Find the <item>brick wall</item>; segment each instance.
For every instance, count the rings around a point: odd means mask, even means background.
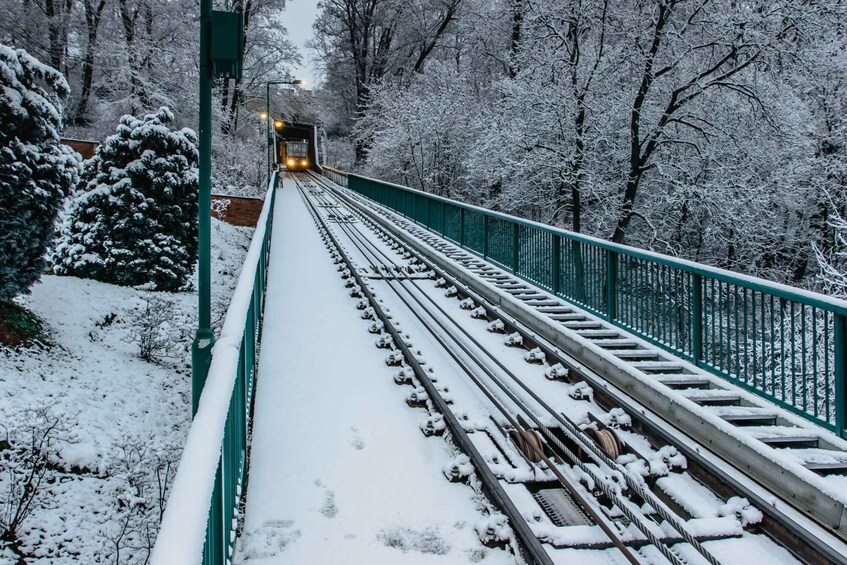
[[[257,223],[263,207],[264,201],[260,199],[239,197],[218,195],[212,195],[213,207],[212,215],[218,219],[226,222],[232,225],[238,226],[255,227]],[[228,200],[229,202],[222,216],[214,211],[214,201]]]
[[[70,139],[60,139],[61,143],[68,146],[82,155],[83,159],[88,159],[94,156],[96,150],[99,146],[99,143],[95,141],[90,141]]]

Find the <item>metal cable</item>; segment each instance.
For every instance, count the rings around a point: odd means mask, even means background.
[[[491,356],[498,365],[563,426],[567,429],[569,436],[581,447],[592,453],[611,469],[618,471],[623,477],[628,487],[654,508],[659,516],[668,522],[680,535],[683,539],[693,547],[712,565],[720,564],[685,527],[679,519],[650,491],[645,489],[642,483],[636,482],[634,478],[615,461],[613,460],[592,441],[583,441],[584,432],[570,422],[563,418],[548,405],[495,358]],[[429,240],[432,236],[413,225],[409,231],[415,230],[421,233],[415,235],[422,239],[421,235],[426,235]],[[540,422],[524,407],[524,411],[541,427]],[[423,293],[446,316],[453,321],[429,296]],[[593,473],[589,473],[596,482],[603,484]],[[362,213],[350,208],[354,213]],[[616,502],[619,508],[623,511],[621,505]],[[395,264],[388,257],[389,263]],[[604,489],[604,494],[609,495]],[[643,529],[638,527],[646,534]]]

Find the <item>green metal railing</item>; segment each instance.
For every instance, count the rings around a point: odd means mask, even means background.
[[[817,424],[844,436],[847,416],[847,393],[845,386],[847,360],[847,302],[768,281],[582,235],[465,204],[405,187],[327,168],[324,173],[338,183],[394,211],[536,285],[727,380],[753,392]]]
[[[231,558],[236,534],[237,521],[242,495],[246,492],[247,474],[248,428],[252,405],[255,374],[258,362],[258,352],[262,326],[274,208],[276,190],[272,190],[270,196],[270,212],[267,216],[260,252],[253,279],[253,288],[244,323],[244,329],[239,349],[236,379],[227,414],[220,461],[215,479],[215,486],[209,511],[206,542],[204,548],[204,564],[209,565],[225,564]],[[274,188],[278,187],[278,176],[274,175]]]
[[[274,174],[265,200],[265,204],[219,337],[215,344],[209,373],[178,469],[151,559],[153,565],[194,565],[201,561],[207,565],[223,565],[231,561],[241,503],[247,484],[248,425],[252,409],[254,381],[257,366],[263,314],[278,175]]]

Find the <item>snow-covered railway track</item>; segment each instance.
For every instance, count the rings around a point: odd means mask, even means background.
[[[545,292],[535,288],[407,220],[319,177],[313,179],[335,193],[339,203],[346,203],[375,229],[404,247],[408,253],[418,254],[444,277],[450,277],[460,296],[471,296],[483,308],[486,318],[500,320],[504,328],[537,347],[535,358],[553,364],[547,376],[582,386],[589,384],[606,410],[612,407],[623,408],[633,421],[633,429],[656,445],[665,442],[678,448],[688,459],[689,473],[721,500],[740,495],[754,502],[765,516],[757,527],[805,562],[847,562],[844,540],[839,538],[839,517],[826,514],[829,509],[818,500],[809,500],[809,490],[818,493],[824,501],[835,491],[833,482],[821,489],[821,476],[798,482],[796,464],[785,483],[773,483],[761,478],[781,474],[786,452],[807,457],[813,464],[806,469],[823,474],[842,471],[836,460],[845,451],[841,441],[818,434],[806,423],[769,405],[762,407],[760,400],[742,391],[737,392],[715,377],[697,374],[680,361]],[[743,459],[748,450],[728,454],[712,442],[709,435],[715,423],[708,413],[739,426],[737,435],[745,449],[752,443],[743,435],[751,431],[767,440],[768,432],[758,428],[771,425],[776,436],[785,431],[784,441],[761,444],[774,452],[774,456]],[[630,385],[605,376],[620,373],[622,366],[643,376],[627,380],[641,386],[644,376],[692,394],[702,389],[700,409],[708,414],[688,422],[680,419],[691,416],[680,409],[674,396],[652,389],[653,395],[634,394]],[[683,495],[681,506],[678,499],[681,492],[672,475],[658,480],[648,477],[649,485],[683,513],[696,517]],[[597,349],[617,357],[617,362],[589,363],[584,360],[596,357]],[[805,449],[791,442],[808,442],[810,438],[820,438],[819,449]],[[630,443],[640,444],[629,432],[617,432]],[[739,406],[732,406],[736,393],[743,399]],[[813,461],[815,454],[828,458],[826,462]],[[822,509],[822,515],[809,511],[809,507]]]
[[[418,285],[405,279],[401,266],[359,231],[362,224],[384,239],[391,237],[363,213],[360,206],[337,194],[328,195],[313,189],[321,207],[338,223],[337,227],[356,248],[360,260],[364,258],[376,278],[390,279],[417,304],[409,309],[427,312],[438,334],[464,334],[443,345],[475,360],[475,365],[469,376],[475,371],[482,373],[480,386],[489,386],[493,396],[508,397],[499,409],[502,426],[492,419],[503,440],[523,449],[527,464],[534,465],[529,459],[539,459],[529,440],[534,437],[544,450],[546,480],[524,480],[534,499],[559,530],[552,532],[536,525],[533,529],[543,540],[559,547],[609,547],[608,540],[573,537],[565,533],[574,524],[606,522],[618,531],[628,547],[650,546],[649,550],[634,558],[643,560],[645,555],[674,563],[699,561],[718,562],[697,541],[733,536],[749,537],[736,522],[736,528],[726,528],[727,518],[720,527],[704,527],[707,522],[678,506],[666,492],[631,476],[632,465],[655,466],[655,452],[644,438],[630,432],[616,431],[627,440],[619,443],[614,431],[605,423],[615,418],[595,405],[588,411],[592,438],[563,411],[550,406],[497,358],[498,354],[488,351],[422,289],[416,299],[410,288]],[[601,516],[592,516],[593,522],[568,521],[568,509],[584,507],[603,508],[603,502],[608,506]],[[678,492],[698,487],[698,483],[688,476],[675,479]],[[484,305],[483,312],[488,317],[496,308],[464,288],[462,296],[471,296]],[[757,513],[734,500],[730,502],[739,513]],[[468,434],[473,439],[483,437],[496,444],[489,429],[482,433]],[[621,449],[629,460],[629,469],[615,460]],[[528,359],[551,353],[536,349],[527,354]],[[640,443],[640,449],[648,449],[651,456],[642,456],[636,446]],[[568,464],[563,467],[550,461],[550,456]],[[521,484],[512,472],[512,484]],[[693,524],[696,536],[689,532],[689,524]],[[671,546],[685,540],[689,545]],[[580,500],[584,493],[593,500]],[[521,338],[532,338],[525,330]],[[508,475],[500,470],[498,479]],[[311,186],[317,180],[304,180]],[[353,227],[351,220],[359,222],[359,226]],[[562,475],[561,468],[567,469],[567,476]],[[394,241],[391,246],[397,248],[400,242]],[[669,447],[661,450],[667,456]],[[550,486],[558,480],[555,489]]]
[[[448,402],[437,389],[434,383],[435,379],[428,375],[421,361],[392,321],[387,312],[379,307],[377,298],[351,260],[342,254],[343,247],[328,227],[327,222],[318,211],[318,207],[335,207],[312,202],[303,189],[303,196],[319,228],[336,254],[336,258],[350,270],[350,277],[355,280],[351,296],[361,297],[365,296],[372,309],[371,319],[378,318],[372,325],[372,333],[387,332],[403,356],[410,370],[414,372],[418,382],[426,391],[426,398],[432,401],[436,410],[440,413],[453,434],[453,438],[462,450],[478,461],[482,461],[482,456],[467,436],[458,418],[448,406]],[[486,494],[498,508],[508,516],[512,517],[516,532],[522,542],[522,547],[533,562],[547,564],[552,562],[525,522],[519,519],[520,513],[486,464],[477,468]],[[345,219],[332,215],[333,219],[343,223]]]
[[[577,487],[578,477],[566,477],[548,457],[537,428],[552,447],[548,449],[558,456],[566,454],[597,486],[599,490],[617,506],[631,523],[673,564],[683,562],[670,548],[665,540],[655,535],[642,512],[619,495],[610,476],[599,476],[553,434],[536,413],[532,410],[465,344],[455,338],[454,331],[462,332],[472,346],[495,363],[516,383],[522,386],[548,413],[544,416],[562,421],[578,448],[587,453],[594,451],[595,464],[615,466],[572,421],[566,421],[523,384],[518,377],[502,364],[425,293],[415,294],[412,289],[418,290],[411,279],[397,278],[392,288],[407,308],[421,321],[508,423],[514,440],[529,461],[533,463],[544,462],[549,470],[621,552],[633,563],[640,562],[617,533],[611,521],[599,513],[588,499],[589,495]],[[374,271],[402,272],[402,267],[355,229],[342,224],[341,229],[367,261]],[[497,392],[482,382],[480,375],[486,377],[538,426],[534,430],[519,416],[513,416],[513,408],[507,407],[497,396]],[[692,544],[711,563],[718,563],[681,524],[669,512],[663,511],[667,520],[673,521],[685,540]],[[315,195],[319,207],[330,208],[334,205],[319,193]],[[455,351],[460,351],[474,364],[472,368]],[[488,466],[484,460],[477,460],[475,466]],[[434,307],[443,319],[429,313]],[[432,393],[443,398],[437,387]],[[411,287],[402,285],[404,281],[412,282]],[[648,497],[641,492],[642,501]],[[445,320],[453,322],[450,328]],[[614,433],[606,429],[606,435]]]
[[[847,470],[847,443],[824,430],[649,344],[485,261],[475,255],[348,190],[330,184],[342,200],[354,203],[363,214],[413,251],[425,255],[433,266],[452,278],[461,293],[478,298],[489,316],[499,318],[505,326],[541,349],[540,357],[563,366],[550,377],[569,382],[585,380],[606,405],[624,408],[644,434],[678,447],[688,459],[691,473],[724,499],[736,493],[754,502],[765,514],[759,527],[802,560],[813,563],[847,563],[847,513],[844,487]]]

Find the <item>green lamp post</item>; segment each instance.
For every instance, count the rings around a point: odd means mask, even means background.
[[[211,361],[211,353],[214,342],[214,335],[211,328],[210,295],[211,154],[211,123],[212,85],[214,79],[240,78],[244,51],[243,14],[239,12],[212,11],[212,0],[201,0],[200,9],[199,120],[198,225],[198,326],[192,346],[192,416],[196,413]]]

